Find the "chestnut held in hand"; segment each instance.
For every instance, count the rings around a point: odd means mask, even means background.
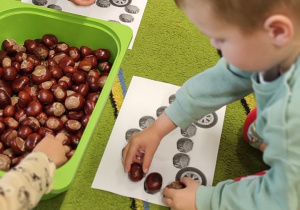
[[[145,181],[144,184],[144,188],[147,193],[152,194],[156,193],[156,192],[160,191],[160,190],[162,186],[163,179],[161,175],[162,174],[156,173],[158,172],[155,172],[151,173],[147,176]]]
[[[172,182],[168,185],[167,186],[168,188],[177,189],[182,189],[186,187],[185,184],[180,181],[174,181]]]
[[[136,182],[140,181],[144,176],[143,170],[142,168],[142,164],[135,162],[134,161],[131,165],[130,172],[129,170],[128,176],[131,181]]]

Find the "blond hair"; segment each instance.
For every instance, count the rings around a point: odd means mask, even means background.
[[[182,9],[188,5],[191,6],[194,2],[201,6],[201,3],[208,3],[212,10],[218,17],[223,19],[223,20],[236,25],[245,31],[251,31],[262,25],[265,19],[274,12],[278,12],[282,14],[286,15],[290,17],[292,16],[300,20],[300,0],[174,0],[177,6]]]

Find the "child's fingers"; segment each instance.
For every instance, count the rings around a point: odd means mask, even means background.
[[[66,139],[67,138],[65,134],[63,133],[58,133],[55,137],[55,139],[59,140],[62,144]]]
[[[66,154],[70,152],[71,151],[71,147],[70,146],[64,145],[65,152]]]

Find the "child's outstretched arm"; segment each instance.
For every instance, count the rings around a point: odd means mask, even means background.
[[[93,4],[94,4],[95,0],[68,0],[79,6],[89,6]]]
[[[135,134],[131,137],[129,142],[123,150],[123,159],[122,159],[125,171],[125,172],[129,172],[132,162],[140,162],[136,157],[140,157],[142,152],[144,153],[143,162],[143,169],[144,173],[147,173],[152,161],[154,155],[163,137],[165,136],[177,127],[169,118],[164,112],[159,117],[152,125],[140,132]]]
[[[0,209],[4,210],[25,209],[33,209],[40,200],[43,194],[51,192],[54,174],[56,169],[67,161],[66,153],[69,152],[69,148],[62,144],[65,138],[65,134],[59,134],[55,137],[49,134],[36,146],[34,150],[15,167],[5,174],[0,180]]]

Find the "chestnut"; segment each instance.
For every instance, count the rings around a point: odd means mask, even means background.
[[[106,61],[107,62],[102,62],[98,63],[98,67],[101,71],[102,72],[110,72],[111,68],[112,68],[112,64],[110,62]]]
[[[85,116],[85,114],[83,110],[78,110],[80,111],[69,111],[67,115],[68,118],[71,119],[78,120],[83,119],[81,118]]]
[[[5,148],[3,143],[1,141],[0,144],[0,154],[4,151],[4,147]]]
[[[92,54],[93,52],[94,51],[90,48],[86,46],[81,46],[79,50],[80,50],[81,59],[82,58],[83,58],[87,56]]]
[[[174,181],[172,182],[166,186],[166,187],[174,189],[182,189],[186,187],[185,184],[180,181]]]
[[[20,138],[25,139],[29,136],[28,135],[32,133],[33,132],[31,128],[29,126],[23,125],[21,126],[20,126],[17,132],[17,134]]]
[[[15,129],[9,128],[5,130],[1,135],[1,141],[5,146],[9,147],[10,145],[10,140],[17,136],[17,131]]]
[[[101,76],[98,81],[99,86],[102,88],[103,88],[106,82],[108,77],[106,76]]]
[[[136,182],[140,181],[144,176],[143,167],[142,169],[142,164],[135,162],[134,161],[131,165],[130,172],[129,170],[128,176],[131,181]]]
[[[28,105],[26,109],[26,115],[29,116],[37,116],[42,110],[42,104],[38,101],[31,101]]]
[[[40,112],[36,117],[37,120],[39,121],[40,125],[44,125],[48,117],[46,113],[44,112]]]
[[[2,79],[0,79],[0,89],[6,90],[4,91],[10,96],[12,96],[12,90],[10,86],[10,85],[11,84],[6,81]]]
[[[39,84],[43,82],[48,81],[51,77],[51,73],[46,67],[42,65],[38,65],[38,67],[37,65],[31,75],[31,78],[34,84]]]
[[[92,55],[88,55],[84,57],[83,60],[84,61],[90,61],[93,69],[97,68],[98,61],[96,56]]]
[[[49,54],[49,50],[46,46],[40,45],[34,50],[34,55],[41,61],[45,60],[48,56]]]
[[[80,60],[77,67],[78,69],[79,70],[86,72],[89,72],[92,68],[92,63],[88,60],[81,60],[81,62]]]
[[[61,59],[68,56],[69,55],[63,52],[59,52],[61,53],[56,53],[58,54],[54,55],[53,60],[57,63],[55,64],[59,64],[59,63]]]
[[[24,46],[26,48],[26,52],[33,54],[34,52],[34,51],[38,45],[36,42],[36,41],[29,39],[27,39],[26,41],[25,39]]]
[[[87,73],[82,71],[77,71],[75,72],[74,72],[72,76],[72,81],[75,83],[73,84],[77,84],[77,85],[86,83]]]
[[[16,79],[18,74],[18,72],[16,68],[11,66],[7,66],[3,68],[2,73],[2,78],[7,81],[10,82]]]
[[[49,116],[54,116],[58,117],[64,114],[66,110],[64,105],[62,103],[58,102],[54,102],[48,105],[46,105],[44,109],[46,114]]]
[[[28,92],[27,92],[23,90],[19,92],[18,95],[18,106],[21,108],[26,108],[28,104],[29,104],[32,99]]]
[[[0,154],[0,170],[3,171],[9,171],[11,163],[11,159],[6,155],[4,154]]]
[[[9,95],[8,95],[6,91],[0,88],[0,109],[4,109],[6,106],[11,105],[11,99]]]
[[[16,111],[14,115],[14,118],[18,121],[20,122],[27,117],[26,112],[26,110],[24,109],[20,109],[16,110]]]
[[[38,120],[34,117],[28,117],[24,118],[21,122],[21,125],[25,125],[30,127],[31,128],[33,132],[37,132],[40,128],[40,124]]]
[[[12,117],[5,117],[4,119],[4,123],[6,126],[6,127],[14,129],[17,129],[19,126],[19,122]]]
[[[1,60],[2,67],[6,67],[11,66],[12,62],[12,59],[8,56],[6,56],[2,59]]]
[[[55,84],[53,85],[52,85],[50,89],[53,95],[55,100],[59,102],[61,102],[65,101],[65,100],[67,96],[67,94],[64,88],[59,84]]]
[[[13,117],[15,115],[16,109],[13,105],[8,105],[4,108],[3,112],[3,116],[6,117]]]
[[[80,122],[76,120],[71,119],[66,121],[65,120],[64,126],[67,131],[71,133],[74,133],[80,130],[81,126],[82,126]]]
[[[58,64],[59,64],[59,65],[63,70],[66,66],[70,66],[74,67],[75,63],[75,61],[73,60],[74,59],[68,56],[67,56],[65,57],[64,57],[60,60]]]
[[[5,50],[7,50],[11,47],[17,44],[17,42],[13,39],[5,39],[2,43],[2,48]]]
[[[5,122],[0,121],[0,135],[3,133],[6,128],[5,124],[3,123]],[[1,153],[1,152],[0,151],[0,153]]]
[[[61,52],[68,53],[70,49],[70,47],[67,43],[63,42],[58,42],[55,49],[56,52]]]
[[[160,190],[162,186],[163,179],[161,175],[162,174],[160,174],[156,172],[152,172],[154,173],[150,173],[146,178],[144,184],[144,188],[147,193],[152,194],[156,193],[156,192],[160,191]]]
[[[30,134],[29,134],[25,141],[25,149],[30,152],[34,149],[37,144],[42,140],[42,136],[40,134],[36,133],[32,133]]]
[[[77,47],[73,46],[71,47],[70,48],[68,54],[69,56],[73,58],[74,61],[79,61],[80,59],[80,51]]]
[[[27,60],[31,61],[33,63],[34,67],[38,65],[41,65],[41,59],[40,61],[39,57],[35,56],[37,55],[28,54]]]
[[[15,60],[16,62],[21,63],[25,60],[27,59],[27,53],[23,52],[18,52],[15,56]]]
[[[47,89],[42,89],[40,90],[39,91],[37,97],[39,101],[43,104],[48,104],[53,102],[54,101],[54,97],[52,93]]]
[[[18,137],[14,137],[14,138],[10,140],[10,146],[12,150],[15,154],[23,154],[25,151],[25,142],[22,138]]]
[[[95,107],[95,102],[90,100],[87,100],[85,101],[84,110],[86,114],[91,114]]]
[[[29,77],[24,75],[22,76],[21,76],[12,81],[11,86],[12,90],[17,93],[24,89],[25,87],[29,85],[30,81]]]
[[[52,129],[52,130],[57,132],[58,131],[62,130],[63,128],[63,124],[62,120],[56,117],[52,116],[50,116],[46,121],[45,126],[50,129]]]
[[[41,135],[42,138],[46,136],[47,135],[51,135],[55,136],[55,132],[52,130],[48,128],[42,127],[38,130],[38,134]]]
[[[32,72],[34,68],[34,64],[33,61],[32,61],[28,59],[27,59],[22,62],[20,67],[22,72],[27,75],[28,75]]]
[[[58,44],[58,40],[57,37],[53,34],[44,34],[42,38],[42,42],[50,49],[54,49],[57,45]]]
[[[86,127],[89,121],[91,115],[89,114],[85,115],[81,120],[81,122],[82,126]]]
[[[109,50],[107,49],[103,49],[99,48],[101,49],[97,49],[93,51],[93,53],[97,58],[98,60],[103,62],[104,61],[108,61],[111,55]]]
[[[65,101],[65,106],[67,110],[72,111],[77,111],[83,108],[84,104],[84,98],[81,94],[77,93],[74,93],[68,96],[67,97]]]

